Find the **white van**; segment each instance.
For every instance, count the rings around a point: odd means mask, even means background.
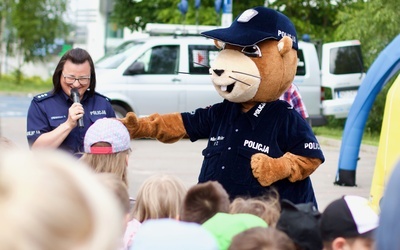
[[[322,71],[321,84],[326,97],[327,93],[333,99],[325,99],[322,104],[323,115],[333,115],[337,118],[343,118],[347,117],[348,113],[358,91],[358,89],[364,79],[366,74],[364,69],[360,43],[357,39],[352,41],[346,41],[323,44],[322,62],[321,69]]]
[[[96,90],[109,98],[118,117],[124,116],[128,111],[133,111],[140,116],[144,116],[154,113],[163,113],[192,111],[201,107],[205,107],[222,101],[222,97],[217,93],[212,85],[208,67],[219,51],[211,40],[198,36],[184,36],[180,37],[160,36],[152,36],[147,38],[128,41],[119,46],[112,54],[107,55],[95,63],[96,71]]]
[[[212,85],[208,67],[218,52],[212,40],[199,36],[151,36],[147,38],[128,41],[122,44],[111,53],[96,62],[97,85],[96,90],[109,98],[118,117],[123,117],[128,111],[133,111],[140,116],[144,116],[154,113],[163,113],[192,111],[197,108],[208,106],[223,101]],[[350,45],[342,44],[323,48],[330,54],[322,59],[332,63],[319,63],[316,47],[312,43],[299,42],[297,74],[293,83],[299,88],[309,114],[312,126],[319,126],[325,123],[324,115],[336,115],[340,117],[346,117],[351,104],[363,76],[362,69],[347,69],[355,65],[353,57],[360,55],[359,43]],[[322,102],[322,95],[321,88],[332,93],[332,100]],[[351,78],[344,78],[350,74]],[[333,64],[337,66],[328,66]]]
[[[322,44],[322,53],[318,54],[316,46],[312,43],[300,41],[298,52],[298,64],[296,76],[293,83],[298,87],[303,100],[310,116],[312,126],[319,126],[326,123],[325,116],[332,115],[338,118],[346,118],[358,89],[365,76],[363,65],[360,42],[356,40],[351,41],[345,41]]]

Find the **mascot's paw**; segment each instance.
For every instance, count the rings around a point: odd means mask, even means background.
[[[142,138],[154,138],[162,142],[167,143],[172,143],[177,141],[185,137],[186,133],[181,114],[179,112],[161,115],[157,113],[155,113],[145,117],[138,118],[136,114],[132,112],[128,112],[125,118],[119,119],[127,128],[131,139]]]
[[[128,112],[125,118],[118,118],[118,120],[122,122],[128,130],[128,131],[132,140],[133,138],[134,140],[136,132],[139,126],[139,122],[138,118],[135,113],[131,112]]]
[[[290,166],[288,166],[277,159],[272,158],[267,155],[261,153],[257,153],[252,156],[251,161],[251,165],[252,171],[254,176],[262,186],[268,186],[277,181],[286,178],[290,175]]]

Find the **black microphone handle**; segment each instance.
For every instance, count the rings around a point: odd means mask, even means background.
[[[73,100],[73,102],[76,102],[80,103],[79,94],[78,90],[75,88],[74,87],[71,91],[71,96]],[[84,126],[83,117],[78,119],[78,127],[80,128],[84,128]]]
[[[78,119],[78,127],[80,128],[84,128],[84,125],[83,118],[84,117]]]

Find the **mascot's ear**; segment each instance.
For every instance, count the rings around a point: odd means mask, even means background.
[[[225,47],[225,43],[221,41],[217,40],[214,40],[214,43],[217,48],[221,50]]]
[[[278,46],[278,50],[281,55],[282,56],[292,49],[292,39],[290,37],[286,36],[284,36],[279,42],[277,46]]]

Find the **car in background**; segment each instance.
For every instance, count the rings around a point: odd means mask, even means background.
[[[361,43],[357,40],[350,40],[323,44],[320,47],[310,42],[299,41],[298,58],[298,65],[294,83],[297,86],[308,111],[310,122],[312,126],[320,126],[326,124],[326,116],[333,116],[336,118],[346,118],[357,93],[359,87],[365,77],[361,48]]]
[[[128,111],[133,111],[139,116],[144,116],[154,113],[163,113],[192,111],[201,107],[206,107],[222,101],[222,97],[216,92],[209,74],[209,67],[210,63],[219,51],[215,46],[212,40],[198,36],[183,36],[179,37],[169,36],[153,36],[146,38],[128,41],[119,46],[113,53],[107,55],[95,63],[97,83],[96,90],[109,98],[118,117],[124,117]]]
[[[321,81],[322,91],[324,92],[325,98],[322,102],[322,112],[324,116],[332,115],[338,118],[346,118],[357,94],[359,87],[366,76],[361,49],[361,43],[357,40],[353,40],[349,41],[343,41],[324,44],[322,48],[321,73],[322,71]]]

